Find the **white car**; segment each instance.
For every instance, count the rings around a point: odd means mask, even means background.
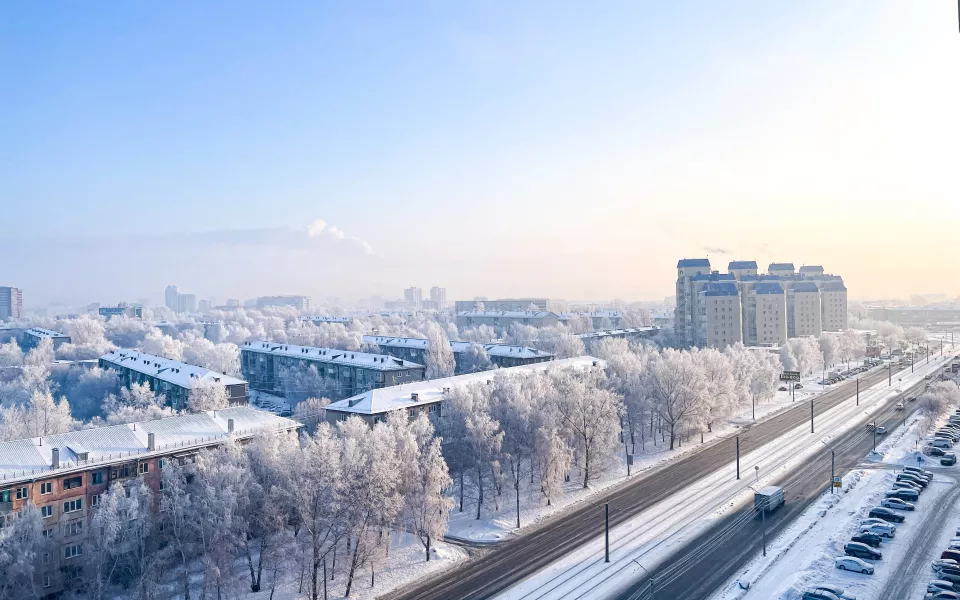
[[[869,533],[873,533],[881,537],[890,539],[894,538],[896,529],[893,525],[874,523],[870,524],[861,525],[860,530],[862,532]]]
[[[914,504],[907,502],[895,497],[887,497],[881,502],[881,506],[892,509],[910,511],[916,510]]]
[[[955,591],[952,584],[950,582],[943,580],[932,580],[928,585],[927,589],[927,593],[934,593],[938,591]]]
[[[847,571],[859,572],[859,573],[872,575],[874,572],[874,567],[870,564],[859,558],[848,556],[835,557],[835,564],[836,568]]]

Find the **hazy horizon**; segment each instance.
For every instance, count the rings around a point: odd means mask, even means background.
[[[960,297],[960,278],[946,241],[960,221],[953,174],[960,163],[960,44],[955,3],[821,1],[794,4],[689,2],[681,6],[626,2],[598,6],[492,3],[447,6],[429,1],[371,12],[358,5],[282,4],[265,11],[256,3],[60,7],[55,13],[32,4],[8,6],[0,26],[0,90],[6,101],[0,120],[0,185],[6,226],[0,245],[0,284],[23,288],[26,307],[160,298],[171,282],[201,298],[293,294],[350,299],[374,294],[399,298],[404,287],[445,286],[448,298],[539,296],[573,299],[660,300],[673,293],[678,258],[707,257],[721,271],[734,259],[819,265],[845,279],[851,298],[901,297],[934,292]]]

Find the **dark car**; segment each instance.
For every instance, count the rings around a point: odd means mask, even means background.
[[[868,517],[873,518],[879,518],[888,522],[897,523],[901,523],[905,521],[905,517],[902,515],[897,513],[890,509],[883,507],[875,507],[869,511]]]
[[[871,547],[876,548],[881,545],[882,539],[879,535],[865,532],[852,537],[851,541],[865,544]]]
[[[932,446],[926,445],[923,449],[923,453],[929,456],[938,457],[942,457],[946,452],[945,450]]]
[[[960,551],[948,549],[943,551],[940,557],[942,559],[952,559],[960,562]]]
[[[927,487],[928,483],[927,479],[907,472],[902,472],[897,474],[896,481],[910,481],[918,484],[922,487]]]
[[[844,546],[844,550],[847,555],[863,559],[867,559],[878,560],[882,558],[882,553],[863,543],[853,542],[849,542]]]
[[[953,453],[946,453],[940,460],[940,464],[943,466],[952,466],[956,465],[957,461],[957,456]]]
[[[910,502],[914,502],[919,499],[919,495],[916,491],[908,489],[895,489],[885,493],[885,497],[890,498],[898,498],[898,499]]]

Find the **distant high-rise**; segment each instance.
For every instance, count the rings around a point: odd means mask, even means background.
[[[195,294],[179,294],[178,299],[178,307],[177,311],[183,313],[192,313],[197,311],[197,305]]]
[[[309,310],[310,306],[310,298],[306,296],[266,296],[256,298],[256,308],[262,308],[272,306],[291,306],[296,308],[301,311]]]
[[[165,306],[175,312],[179,310],[179,291],[177,285],[168,285],[165,290]]]
[[[211,300],[200,300],[198,307],[200,312],[206,312],[211,310],[212,304]]]
[[[414,287],[404,289],[404,299],[407,304],[414,308],[421,308],[423,296],[422,292],[422,288]]]
[[[13,287],[0,287],[0,321],[5,321],[11,319],[22,317],[22,292],[19,288]]]
[[[435,286],[430,289],[430,297],[431,301],[435,304],[437,308],[441,309],[445,307],[446,301],[446,292],[445,288]]]

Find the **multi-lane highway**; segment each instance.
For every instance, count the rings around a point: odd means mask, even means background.
[[[767,538],[771,539],[805,510],[829,485],[831,470],[831,450],[835,451],[835,473],[842,476],[857,466],[872,449],[874,442],[874,432],[864,427],[854,427],[835,439],[801,467],[791,471],[775,483],[784,487],[786,503],[783,508],[767,516],[765,525],[755,514],[752,505],[746,506],[722,519],[652,572],[650,576],[638,581],[620,596],[620,600],[654,600],[658,598],[683,598],[687,600],[706,600],[725,582],[732,578],[761,549],[762,531],[765,526]],[[885,402],[883,409],[876,413],[875,422],[891,431],[917,408],[915,403],[906,402],[904,411],[895,410],[894,405],[908,397],[919,395],[928,382],[922,381]]]
[[[599,494],[579,508],[566,511],[546,521],[537,529],[504,544],[454,569],[418,582],[416,586],[397,591],[386,596],[392,600],[472,599],[490,598],[595,538],[601,532],[602,516],[596,505],[609,502],[611,507],[611,527],[627,521],[643,511],[719,469],[730,466],[735,458],[734,442],[729,438],[704,444],[696,451],[640,477]],[[798,402],[798,406],[784,411],[755,425],[740,434],[741,455],[746,455],[810,420],[810,402]],[[851,380],[839,385],[817,397],[814,404],[815,415],[819,415],[846,401],[853,402],[857,384]],[[861,392],[888,379],[888,369],[879,369],[861,378]],[[798,504],[803,500],[795,496],[791,504]],[[746,555],[753,550],[740,548]],[[789,513],[782,510],[781,519]],[[717,583],[726,579],[718,576]],[[666,598],[687,596],[661,596]]]

